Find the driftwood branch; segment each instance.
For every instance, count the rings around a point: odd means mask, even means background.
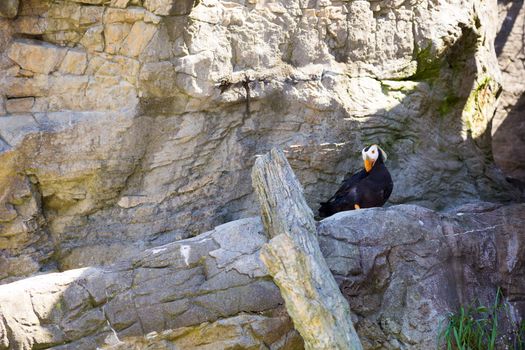
[[[269,154],[257,158],[252,173],[252,181],[260,203],[263,223],[267,233],[271,239],[262,249],[261,258],[280,290],[288,312],[305,342],[306,349],[344,349],[361,350],[362,346],[351,321],[350,309],[326,263],[319,247],[314,217],[304,198],[302,189],[282,151],[273,149]]]

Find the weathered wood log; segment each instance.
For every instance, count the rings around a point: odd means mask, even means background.
[[[260,203],[263,223],[266,231],[271,239],[262,249],[261,258],[280,290],[288,312],[292,319],[296,328],[304,339],[306,349],[348,349],[357,350],[363,348],[352,323],[350,309],[326,263],[319,246],[313,213],[305,201],[302,187],[296,178],[282,151],[273,148],[270,153],[256,159],[252,172],[252,182]]]

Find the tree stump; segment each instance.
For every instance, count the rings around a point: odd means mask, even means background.
[[[317,233],[313,214],[305,200],[302,188],[282,151],[273,148],[269,153],[256,159],[252,172],[252,180],[260,205],[263,224],[270,240],[261,250],[261,258],[279,288],[289,314],[296,328],[304,339],[306,349],[325,350],[345,349],[362,350],[362,345],[352,324],[350,309],[323,257],[317,239]]]

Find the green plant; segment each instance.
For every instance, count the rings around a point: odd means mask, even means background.
[[[438,342],[438,348],[444,347],[448,350],[493,350],[497,349],[520,350],[525,350],[525,320],[518,325],[511,325],[511,329],[507,338],[498,332],[501,332],[500,322],[505,316],[510,321],[509,311],[507,303],[503,301],[501,289],[500,291],[499,287],[493,305],[487,306],[476,306],[472,304],[467,306],[461,306],[458,312],[450,314],[446,320],[446,327],[440,332]]]
[[[509,341],[510,339],[510,345],[509,349],[516,350],[525,350],[525,320],[523,320],[513,328],[510,332]]]

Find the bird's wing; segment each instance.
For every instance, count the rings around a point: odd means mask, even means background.
[[[389,198],[393,190],[393,183],[391,180],[385,189],[383,196],[385,201]]]
[[[343,197],[346,197],[353,188],[355,188],[358,183],[367,176],[367,173],[364,169],[354,174],[349,178],[348,178],[343,181],[341,186],[333,196],[327,201],[328,203],[333,202]]]
[[[384,202],[389,198],[393,188],[393,183],[390,175],[386,167],[382,166],[375,170],[377,171],[373,175],[366,178],[359,182],[359,191],[361,194],[369,199],[374,198],[381,198]]]
[[[390,196],[392,192],[393,188],[393,182],[390,174],[386,166],[382,165],[381,165],[380,169],[378,169],[380,172],[380,181],[374,186],[380,186],[381,188],[381,194],[384,200],[386,201]]]

